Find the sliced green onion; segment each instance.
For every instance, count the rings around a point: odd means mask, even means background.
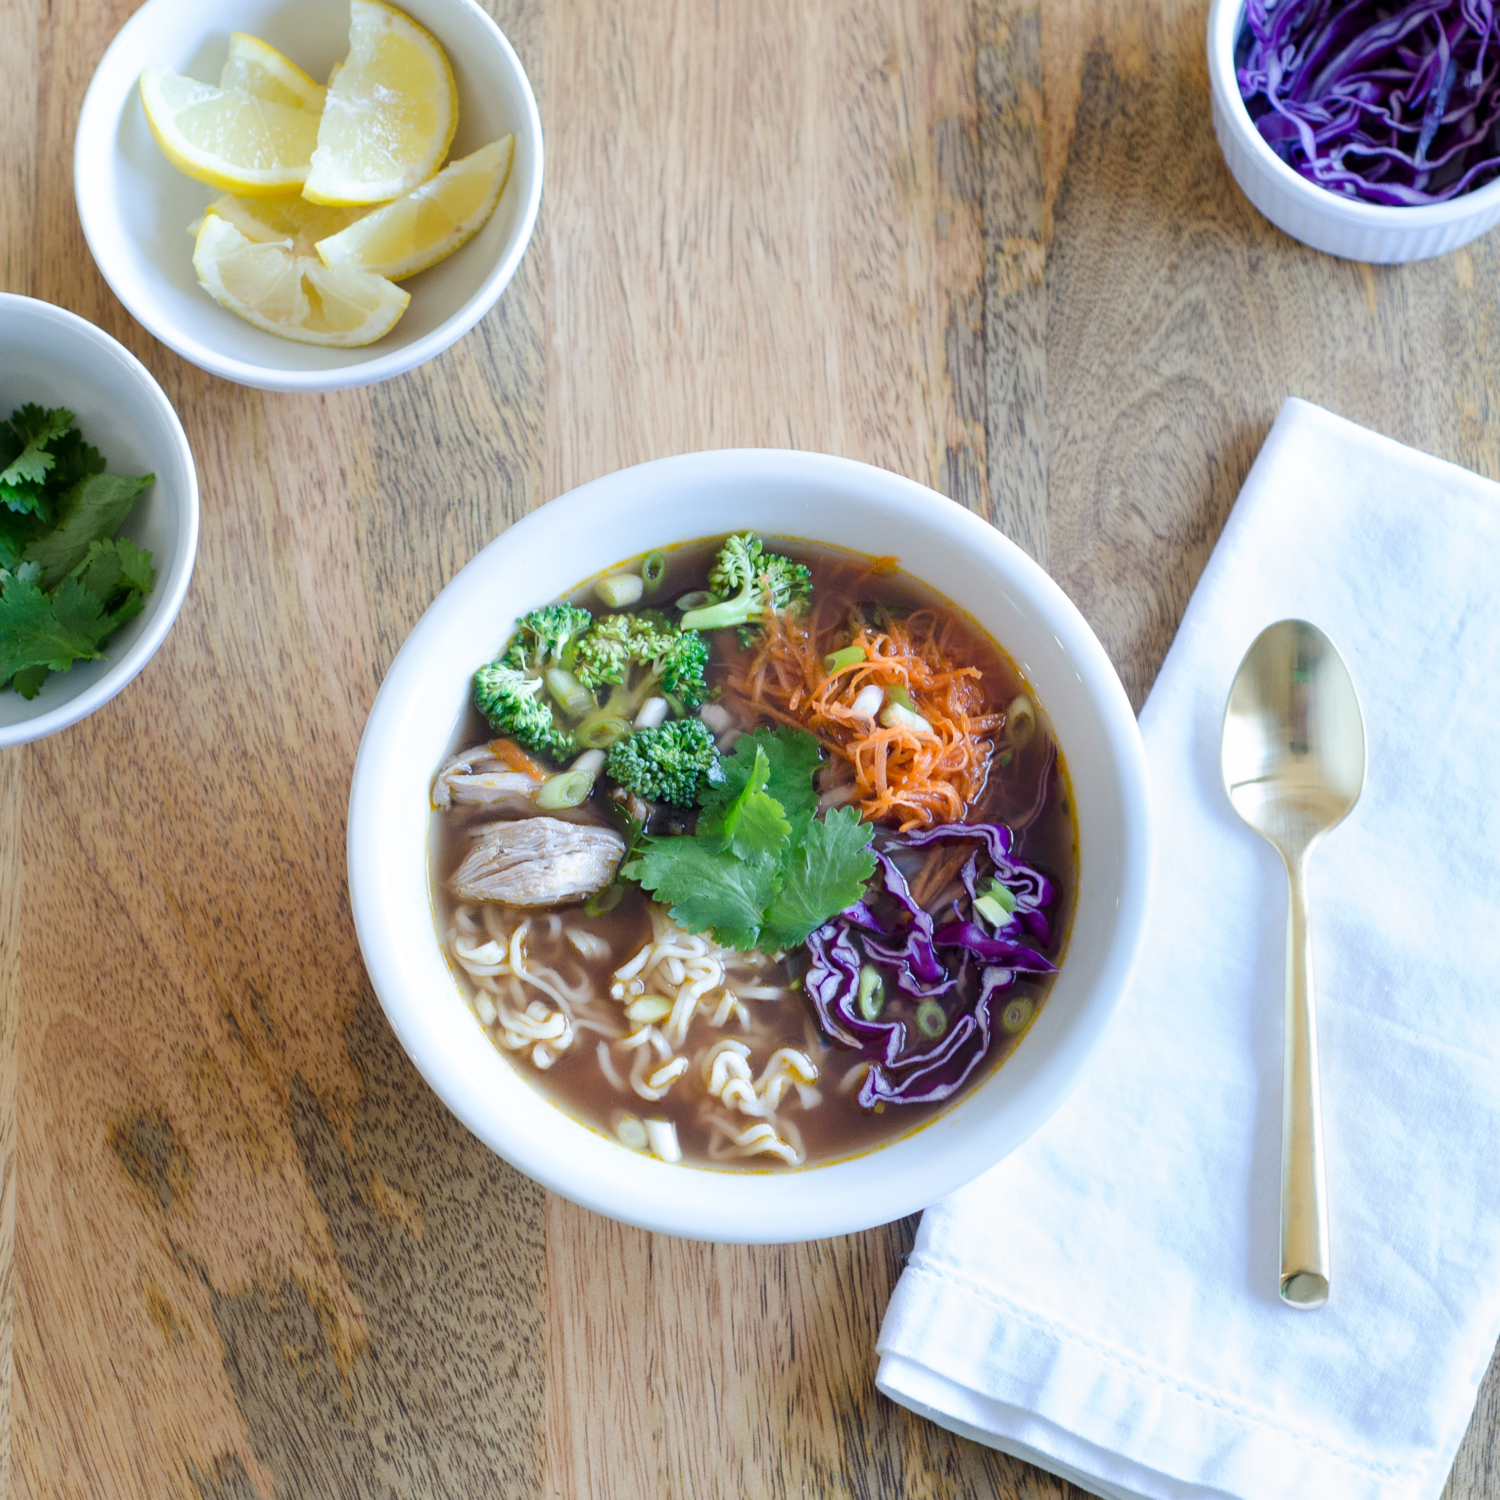
[[[1036,711],[1031,699],[1024,693],[1012,700],[1006,711],[1005,720],[1005,731],[1010,743],[1018,749],[1024,747],[1029,741],[1037,728]]]
[[[706,590],[697,590],[682,595],[676,602],[676,608],[686,613],[695,610],[701,609],[713,603],[713,595]]]
[[[645,1150],[649,1143],[646,1127],[639,1118],[632,1115],[624,1115],[616,1126],[617,1137],[622,1144],[630,1149],[640,1151]]]
[[[594,586],[596,595],[610,608],[620,608],[638,602],[644,591],[644,583],[640,574],[622,573],[608,576],[597,581]]]
[[[584,687],[573,673],[563,668],[556,667],[547,669],[544,675],[547,689],[552,698],[572,717],[577,718],[595,711],[598,706],[596,698]]]
[[[654,593],[659,587],[666,573],[666,559],[663,552],[656,550],[647,554],[641,564],[641,575],[646,594]]]
[[[909,728],[919,735],[935,738],[935,733],[931,725],[924,717],[896,702],[888,702],[879,714],[879,723],[887,728],[902,727]]]
[[[656,995],[644,995],[630,1002],[626,1007],[625,1014],[628,1020],[638,1023],[654,1023],[665,1019],[672,1012],[673,1002],[664,997]]]
[[[670,1121],[662,1119],[648,1119],[644,1123],[652,1153],[664,1162],[676,1162],[681,1160],[681,1153],[674,1124]]]
[[[973,904],[975,912],[996,928],[1007,925],[1011,914],[997,901],[989,895],[982,895],[974,900]]]
[[[1015,1033],[1023,1030],[1032,1017],[1034,1006],[1032,1000],[1022,997],[1009,1002],[1002,1013],[1001,1022],[1006,1032]]]
[[[1017,903],[1014,894],[996,878],[992,878],[985,894],[1001,906],[1008,914],[1015,911]]]
[[[918,1009],[916,1019],[918,1028],[926,1037],[935,1039],[942,1036],[947,1029],[948,1019],[942,1007],[936,1000],[929,999],[922,1002]]]
[[[624,893],[624,886],[617,882],[592,895],[584,904],[584,913],[592,918],[603,915],[616,908]]]
[[[872,1022],[878,1018],[884,1006],[884,986],[882,977],[873,965],[866,964],[861,968],[858,996],[858,1009],[862,1018]]]
[[[623,736],[631,732],[631,725],[623,717],[609,715],[587,720],[574,733],[575,740],[586,748],[607,749]]]
[[[586,800],[592,791],[595,779],[594,772],[585,770],[568,770],[553,776],[544,781],[533,797],[535,805],[545,810],[557,810],[576,807]]]
[[[867,660],[867,655],[863,647],[857,646],[849,646],[825,656],[823,664],[826,673],[831,674],[843,668],[855,665]]]
[[[895,683],[888,686],[886,690],[888,699],[893,702],[898,704],[914,714],[918,713],[917,707],[905,685],[900,683]]]
[[[658,727],[666,721],[669,711],[669,704],[667,698],[662,696],[655,696],[645,700],[633,721],[633,729],[638,730]]]

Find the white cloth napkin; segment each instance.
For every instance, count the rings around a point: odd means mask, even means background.
[[[1076,1093],[1027,1145],[972,1185],[928,1211],[880,1332],[879,1388],[928,1418],[1113,1497],[1378,1500],[1439,1495],[1500,1332],[1500,514],[1500,487],[1292,399],[1281,410],[1202,577],[1141,717],[1159,845],[1141,965],[1097,1057]],[[1358,807],[1312,856],[1310,877],[1332,1255],[1330,1302],[1314,1313],[1288,1309],[1277,1300],[1285,878],[1277,855],[1237,820],[1220,785],[1218,729],[1240,656],[1265,625],[1291,615],[1318,623],[1345,655],[1366,713],[1369,773]]]

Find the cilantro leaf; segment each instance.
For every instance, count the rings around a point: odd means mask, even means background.
[[[52,506],[45,489],[41,485],[28,482],[9,484],[0,482],[0,500],[9,512],[21,515],[34,515],[44,520],[52,519]]]
[[[708,831],[721,826],[724,812],[750,782],[761,754],[765,755],[768,768],[766,779],[760,789],[781,805],[788,821],[793,841],[797,841],[818,808],[818,797],[812,777],[823,761],[816,737],[805,731],[789,727],[760,728],[736,740],[732,754],[720,760],[726,778],[719,786],[706,789],[702,799]]]
[[[14,570],[25,555],[25,551],[37,534],[38,522],[32,518],[20,516],[0,505],[0,568]]]
[[[51,588],[84,562],[92,542],[112,538],[123,522],[139,494],[154,481],[154,475],[131,477],[100,473],[83,478],[61,501],[61,517],[54,529],[32,542],[25,555],[42,566],[42,587]]]
[[[742,858],[750,858],[760,855],[780,857],[791,840],[791,827],[781,804],[764,790],[770,774],[770,761],[763,748],[755,748],[748,779],[735,797],[724,803],[717,802],[699,816],[699,833],[718,835],[723,848]]]
[[[80,429],[72,428],[51,444],[50,450],[57,462],[48,479],[48,488],[60,496],[85,478],[104,472],[106,464],[101,452],[84,442]]]
[[[46,410],[36,404],[28,404],[13,412],[9,426],[23,445],[0,473],[0,485],[14,487],[26,484],[41,485],[56,462],[55,456],[46,451],[48,445],[65,434],[74,423],[74,414],[66,409]]]
[[[811,931],[859,898],[876,865],[869,847],[875,829],[861,822],[857,809],[845,808],[817,819],[818,797],[812,780],[823,759],[817,740],[805,731],[788,727],[756,730],[737,739],[733,754],[722,758],[723,782],[699,790],[701,808],[696,834],[651,838],[621,872],[670,906],[673,919],[692,932],[708,930],[725,946],[773,951],[800,945]]]
[[[91,542],[86,558],[73,571],[72,576],[79,578],[86,588],[107,605],[121,590],[132,590],[142,594],[149,593],[154,586],[155,576],[152,554],[128,539]]]
[[[35,698],[50,671],[67,670],[74,661],[99,657],[105,640],[124,623],[140,613],[157,577],[151,555],[133,542],[114,537],[139,495],[155,478],[107,475],[103,456],[83,440],[72,412],[29,404],[16,409],[8,422],[0,421],[0,688],[9,682],[24,698]]]
[[[764,921],[766,945],[772,948],[790,948],[803,943],[812,931],[860,898],[866,884],[875,872],[876,861],[869,847],[875,828],[862,822],[856,808],[846,807],[828,812],[822,820],[811,819],[802,842],[791,851],[782,886],[768,907]]]
[[[788,851],[791,843],[791,826],[780,803],[765,792],[746,793],[736,817],[734,827],[721,835],[728,850],[742,859],[765,857],[780,863]]]
[[[44,668],[65,671],[75,660],[99,657],[99,643],[120,621],[105,614],[100,601],[76,580],[66,580],[50,597],[32,581],[12,577],[0,595],[0,686],[17,674],[25,674],[22,686],[33,685],[32,697],[40,683],[27,669]]]
[[[28,701],[35,698],[51,669],[45,666],[37,666],[22,669],[15,674],[13,681],[14,690]]]
[[[725,945],[748,950],[758,946],[763,912],[781,879],[780,860],[765,855],[745,860],[725,850],[718,835],[683,835],[648,840],[638,858],[631,862],[630,875],[659,900],[670,906],[672,918],[691,933],[712,929],[716,938]]]

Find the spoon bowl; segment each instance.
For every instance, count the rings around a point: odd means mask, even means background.
[[[1324,1304],[1329,1290],[1328,1237],[1306,878],[1306,858],[1318,841],[1346,817],[1361,793],[1366,766],[1365,731],[1358,696],[1345,663],[1327,636],[1307,621],[1291,619],[1272,624],[1255,639],[1239,667],[1226,705],[1221,744],[1221,767],[1227,794],[1238,815],[1282,854],[1289,883],[1284,1049],[1281,1297],[1291,1306],[1309,1310]]]

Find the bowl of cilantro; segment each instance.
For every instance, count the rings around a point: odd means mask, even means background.
[[[112,699],[138,674],[161,645],[185,597],[195,557],[199,515],[197,480],[192,454],[177,415],[149,371],[112,337],[70,312],[30,297],[0,293],[0,747],[34,741],[74,724]]]

